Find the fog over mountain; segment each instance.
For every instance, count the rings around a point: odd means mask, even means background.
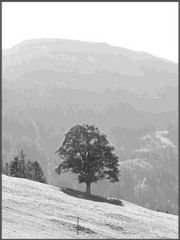
[[[3,50],[2,87],[2,119],[3,139],[2,143],[3,149],[3,163],[10,161],[15,154],[23,148],[29,159],[40,161],[49,183],[57,186],[64,185],[82,190],[83,186],[71,181],[75,177],[71,175],[58,176],[53,170],[58,163],[60,159],[54,154],[62,142],[65,133],[74,125],[81,123],[93,124],[106,134],[108,139],[115,147],[120,159],[120,168],[123,172],[123,164],[129,164],[132,160],[138,168],[127,168],[126,177],[122,174],[119,183],[112,186],[105,183],[96,184],[94,191],[103,195],[109,195],[121,197],[153,209],[161,208],[164,212],[167,208],[173,214],[178,212],[177,189],[177,126],[178,98],[178,65],[170,61],[153,56],[147,53],[137,52],[122,48],[111,46],[105,43],[93,43],[68,40],[50,39],[26,40],[10,49]],[[149,153],[137,155],[138,150],[142,149],[144,138],[149,134],[154,140],[153,156]],[[149,198],[143,200],[136,197],[138,185],[145,192],[148,188]],[[153,194],[158,194],[159,190],[154,187],[158,181],[158,188],[162,190],[156,203],[152,201]],[[151,165],[148,174],[144,173],[143,166],[147,164]],[[160,144],[163,136],[167,139],[166,144]],[[161,133],[161,139],[157,141],[156,136]],[[173,193],[166,190],[171,188],[174,187]],[[169,169],[168,173],[164,170],[165,166]],[[165,165],[159,165],[163,159]],[[167,174],[170,180],[166,182]],[[152,177],[157,182],[152,183]],[[165,159],[163,154],[170,157]],[[168,140],[172,144],[167,144]]]

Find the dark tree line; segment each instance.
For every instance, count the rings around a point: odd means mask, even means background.
[[[37,161],[26,160],[25,155],[23,152],[23,150],[22,149],[19,155],[14,157],[14,158],[10,163],[6,163],[2,170],[2,173],[10,176],[22,178],[25,178],[40,182],[45,183],[46,183],[46,179],[44,175],[43,171],[40,165]]]

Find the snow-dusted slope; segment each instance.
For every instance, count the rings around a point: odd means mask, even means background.
[[[52,186],[24,179],[10,177],[2,175],[2,233],[2,238],[88,238],[178,238],[178,217],[173,215],[152,211],[128,202],[123,201],[124,206],[113,205],[108,203],[91,201],[70,196],[64,193],[57,188]],[[81,229],[77,237],[76,226],[77,217],[80,217],[80,221]]]

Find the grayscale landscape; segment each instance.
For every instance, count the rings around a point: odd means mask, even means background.
[[[104,43],[95,43],[72,40],[47,38],[27,40],[2,51],[2,129],[3,201],[2,228],[3,238],[128,238],[178,238],[178,72],[178,64],[168,60],[143,52],[138,52]],[[69,172],[58,175],[55,170],[59,164],[60,160],[59,156],[55,153],[63,142],[66,133],[77,124],[87,124],[96,126],[100,131],[106,135],[109,142],[114,146],[116,155],[118,156],[119,182],[112,183],[107,180],[92,183],[91,190],[92,194],[106,199],[110,198],[122,201],[122,206],[75,197],[60,190],[64,188],[85,192],[86,187],[85,183],[79,183],[76,174]],[[28,159],[39,163],[45,176],[47,184],[35,182],[28,179],[11,177],[7,166],[22,149]],[[82,228],[77,237],[76,230],[76,219],[79,215]]]

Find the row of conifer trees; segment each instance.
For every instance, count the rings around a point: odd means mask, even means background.
[[[20,154],[13,159],[10,163],[6,163],[4,167],[3,165],[2,172],[2,173],[10,176],[22,178],[25,178],[40,182],[45,183],[46,183],[46,179],[43,171],[39,163],[36,161],[27,160],[23,151],[22,149],[20,153]]]

